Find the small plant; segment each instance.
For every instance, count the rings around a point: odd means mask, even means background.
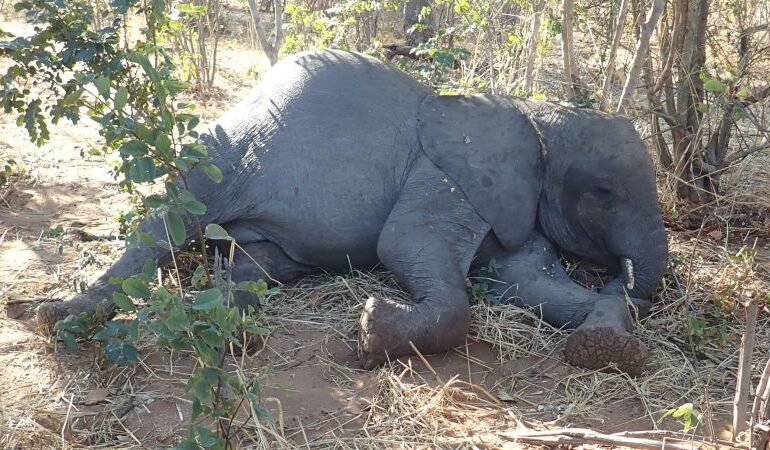
[[[500,304],[500,297],[489,292],[489,284],[486,280],[494,280],[499,277],[499,269],[503,267],[493,258],[488,265],[479,269],[479,277],[474,279],[469,288],[469,299],[471,304],[488,303],[498,305]]]
[[[691,430],[695,430],[701,423],[702,419],[702,413],[691,403],[686,403],[678,407],[667,410],[664,415],[659,418],[658,423],[662,422],[666,417],[670,416],[679,420],[683,427],[683,432],[686,433]]]
[[[16,161],[12,159],[6,159],[4,160],[0,160],[0,188],[3,188],[8,182],[11,176],[16,169],[17,168]]]

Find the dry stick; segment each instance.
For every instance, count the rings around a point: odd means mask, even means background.
[[[505,433],[500,433],[500,437],[514,441],[527,442],[554,445],[582,445],[588,443],[594,443],[643,449],[658,450],[691,450],[695,447],[691,444],[683,444],[671,443],[664,440],[628,437],[619,435],[603,434],[590,429],[576,428],[562,428],[553,430]]]
[[[768,388],[770,375],[770,358],[765,365],[757,388],[755,394],[750,420],[749,448],[753,448],[753,441],[755,426],[765,418],[765,413],[760,416],[762,409],[762,405],[766,403],[767,401]],[[767,441],[767,434],[763,432],[759,448],[764,448]]]
[[[758,303],[749,301],[747,312],[747,318],[746,329],[742,338],[741,344],[737,377],[736,392],[733,405],[733,429],[732,438],[734,442],[740,433],[747,430],[746,407],[748,400],[751,381],[751,367],[755,330],[758,313]]]
[[[760,396],[761,402],[761,408],[758,414],[759,418],[764,422],[770,415],[770,382],[768,382],[762,391],[758,390],[757,395]],[[770,430],[768,430],[765,423],[758,423],[756,427],[761,429],[762,431],[761,439],[756,448],[765,449],[770,439]],[[762,376],[762,381],[770,377],[770,371],[766,365],[766,369]],[[770,366],[770,361],[768,361],[768,366]]]
[[[67,445],[67,441],[65,438],[65,432],[68,424],[71,411],[73,407],[74,394],[71,394],[68,404],[68,408],[66,414],[62,427],[61,431],[62,449],[66,449]]]
[[[616,56],[623,36],[627,12],[628,0],[621,0],[619,9],[615,24],[614,34],[610,51],[606,64],[604,72],[604,79],[601,87],[600,102],[600,109],[605,111],[609,101],[611,84],[614,73]]]
[[[615,112],[624,112],[630,103],[634,91],[639,80],[639,76],[646,56],[648,51],[651,37],[665,6],[665,0],[654,0],[649,14],[646,21],[643,26],[642,34],[637,44],[632,63],[617,107]]]
[[[408,343],[415,353],[423,363],[431,372],[436,378],[439,382],[443,382],[441,378],[427,360],[422,354],[416,347],[412,341],[410,340]]]

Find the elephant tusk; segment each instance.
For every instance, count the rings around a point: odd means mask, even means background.
[[[621,260],[625,281],[625,287],[630,291],[634,289],[635,282],[634,273],[634,268],[633,263],[630,258],[623,257]]]

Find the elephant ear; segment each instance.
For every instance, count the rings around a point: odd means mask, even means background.
[[[523,243],[533,229],[535,223],[541,183],[541,162],[539,141],[529,119],[520,108],[527,108],[523,102],[514,98],[490,95],[475,95],[471,96],[428,96],[421,106],[418,117],[418,134],[424,154],[457,184],[482,218],[490,225],[500,242],[508,249],[515,249]]]

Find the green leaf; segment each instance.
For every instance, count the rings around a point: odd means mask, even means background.
[[[691,414],[693,411],[693,404],[691,403],[685,403],[673,411],[671,415],[676,418],[684,416],[686,414]]]
[[[77,347],[77,343],[73,335],[68,331],[61,330],[58,334],[58,338],[62,340],[67,348],[71,349],[75,349]]]
[[[147,281],[152,281],[156,277],[158,266],[154,259],[148,259],[144,262],[142,270],[142,274]]]
[[[82,88],[81,89],[77,89],[65,96],[61,101],[61,105],[65,106],[73,104],[79,100],[82,95],[84,91]]]
[[[154,180],[156,176],[156,167],[154,161],[148,157],[142,157],[140,158],[136,158],[130,162],[130,168],[129,173],[132,180],[137,183],[142,183]]]
[[[709,111],[709,106],[703,103],[700,103],[696,105],[696,110],[704,114],[707,114]]]
[[[237,284],[237,289],[242,290],[258,295],[263,295],[268,289],[267,283],[263,280],[254,281],[250,280],[248,281],[242,281]]]
[[[209,429],[204,427],[198,426],[196,429],[196,433],[200,442],[203,447],[207,449],[220,448],[224,448],[224,440]]]
[[[179,214],[173,211],[168,211],[166,215],[167,217],[167,222],[169,233],[171,236],[173,242],[177,245],[182,245],[186,240],[186,235],[185,226],[183,221]]]
[[[143,198],[143,203],[146,208],[151,209],[155,209],[161,207],[165,202],[164,198],[157,194],[152,194]]]
[[[165,321],[166,326],[173,331],[179,331],[185,328],[189,323],[189,319],[187,315],[182,309],[178,307],[174,307],[169,314],[168,318]]]
[[[217,330],[212,327],[207,327],[199,332],[201,339],[207,344],[212,347],[218,348],[223,347],[224,341],[221,335]]]
[[[187,387],[189,391],[191,391],[195,398],[202,402],[204,402],[213,396],[213,391],[218,379],[218,372],[213,368],[204,368],[197,371],[189,378]]]
[[[212,164],[207,164],[205,165],[199,166],[202,172],[210,179],[216,183],[221,183],[223,180],[223,174],[221,170],[216,166]]]
[[[113,301],[116,306],[120,309],[127,312],[131,312],[136,309],[135,305],[131,299],[126,295],[119,292],[113,292]]]
[[[128,295],[137,298],[148,299],[150,295],[149,287],[145,282],[134,277],[132,277],[123,281],[121,286],[124,292]]]
[[[161,85],[159,75],[148,58],[144,55],[135,51],[127,53],[127,59],[132,62],[139,64],[145,72],[151,79],[155,88],[158,104],[165,105],[165,90]]]
[[[179,442],[174,448],[176,450],[200,450],[201,448],[193,439],[189,438]]]
[[[218,240],[232,240],[232,237],[228,234],[226,230],[219,225],[215,224],[208,224],[205,229],[205,235],[207,239]]]
[[[114,102],[114,106],[116,110],[122,110],[126,105],[128,98],[128,90],[124,87],[119,87],[115,95]]]
[[[144,142],[136,140],[131,140],[133,141],[128,141],[121,144],[119,151],[123,156],[131,156],[135,157],[146,156],[148,151],[148,147]]]
[[[180,158],[176,158],[173,162],[176,167],[183,172],[189,172],[191,168],[191,166],[184,160]]]
[[[206,273],[204,267],[199,265],[194,271],[191,277],[191,283],[193,287],[200,287],[205,285],[206,279]]]
[[[155,146],[158,152],[164,157],[169,159],[173,159],[172,144],[170,138],[167,134],[163,133],[158,135],[155,144]]]
[[[109,97],[110,87],[110,82],[109,78],[103,76],[95,79],[94,84],[96,87],[99,94],[106,99],[110,98]]]
[[[199,293],[196,297],[193,304],[193,309],[201,311],[209,311],[223,304],[223,295],[220,290],[216,288],[213,288]]]
[[[725,86],[719,79],[712,78],[704,83],[704,89],[707,91],[716,93],[725,91]]]
[[[179,197],[181,202],[183,206],[189,213],[197,215],[203,215],[206,211],[206,206],[201,202],[196,199],[194,195],[190,192],[185,190],[181,192]]]

